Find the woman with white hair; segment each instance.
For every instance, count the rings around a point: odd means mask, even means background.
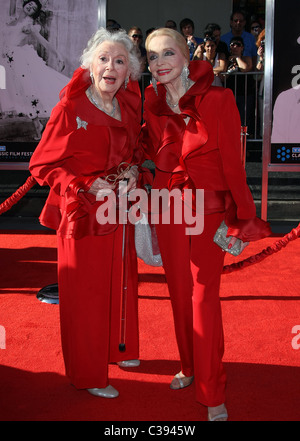
[[[113,219],[104,225],[99,223],[98,211],[105,202],[99,195],[118,190],[118,182],[128,178],[128,191],[137,185],[141,156],[135,145],[140,131],[141,103],[138,82],[140,66],[130,39],[123,30],[111,33],[101,27],[91,38],[81,58],[82,66],[76,70],[71,80],[61,93],[59,102],[54,109],[38,146],[31,159],[30,170],[40,185],[49,185],[50,193],[40,218],[42,224],[57,231],[58,241],[58,277],[62,346],[67,375],[76,389],[86,389],[93,395],[109,398],[118,397],[118,391],[108,382],[108,363],[115,362],[129,367],[139,365],[137,298],[137,265],[134,244],[134,225],[129,225],[128,263],[126,340],[125,351],[121,353],[119,337],[121,330],[120,308],[121,294],[123,226]]]

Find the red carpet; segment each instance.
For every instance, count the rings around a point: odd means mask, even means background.
[[[0,421],[7,421],[76,421],[206,421],[206,409],[194,401],[194,386],[180,391],[173,391],[168,387],[172,377],[179,369],[178,355],[174,335],[170,303],[162,268],[149,267],[140,262],[139,269],[140,286],[139,293],[141,348],[141,366],[135,369],[121,369],[115,365],[110,366],[111,383],[120,391],[119,399],[107,400],[94,397],[83,391],[76,391],[65,377],[60,342],[58,306],[41,303],[35,298],[39,289],[49,284],[56,283],[56,239],[55,235],[30,232],[2,232],[0,248],[1,269],[0,288],[0,327],[6,331],[6,349],[0,349]],[[224,322],[226,349],[224,359],[228,375],[227,407],[232,421],[300,421],[300,348],[300,336],[291,333],[293,328],[300,325],[300,274],[300,240],[295,240],[281,251],[258,264],[239,271],[223,275],[221,294]],[[252,244],[244,251],[243,258],[256,253],[278,239],[269,237],[258,244]],[[227,256],[226,264],[233,262],[234,258]],[[292,346],[293,337],[296,345]],[[1,343],[3,348],[3,331]]]

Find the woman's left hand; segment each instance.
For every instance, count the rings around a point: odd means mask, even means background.
[[[229,243],[228,248],[231,249],[237,241],[240,241],[241,243],[241,252],[245,249],[248,244],[247,242],[244,242],[239,239],[235,237],[231,237],[231,239]]]

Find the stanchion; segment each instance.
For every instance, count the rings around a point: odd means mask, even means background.
[[[247,136],[247,131],[248,127],[246,126],[242,126],[241,129],[241,158],[244,169],[246,165],[246,154]]]
[[[25,183],[14,193],[0,205],[0,215],[7,211],[19,201],[23,198],[23,197],[31,188],[35,186],[37,182],[31,174],[27,179]],[[58,284],[54,284],[43,287],[38,293],[37,295],[37,299],[45,303],[55,304],[59,304],[58,293]]]
[[[58,284],[52,284],[46,286],[39,291],[36,297],[40,301],[44,303],[53,304],[59,304],[59,299]]]

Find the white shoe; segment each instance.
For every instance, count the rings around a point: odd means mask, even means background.
[[[208,421],[227,421],[228,419],[228,415],[227,410],[224,403],[222,405],[214,407],[209,407],[208,410]],[[213,412],[210,411],[213,410]]]
[[[119,392],[112,386],[110,385],[105,388],[95,388],[87,389],[88,392],[93,395],[98,397],[109,398],[115,398],[119,396]]]
[[[170,385],[170,388],[174,390],[178,390],[189,386],[193,382],[194,376],[188,377],[184,376],[181,371],[179,373],[175,375]]]
[[[117,362],[118,366],[121,367],[138,367],[140,364],[140,360],[124,360],[126,361]]]

